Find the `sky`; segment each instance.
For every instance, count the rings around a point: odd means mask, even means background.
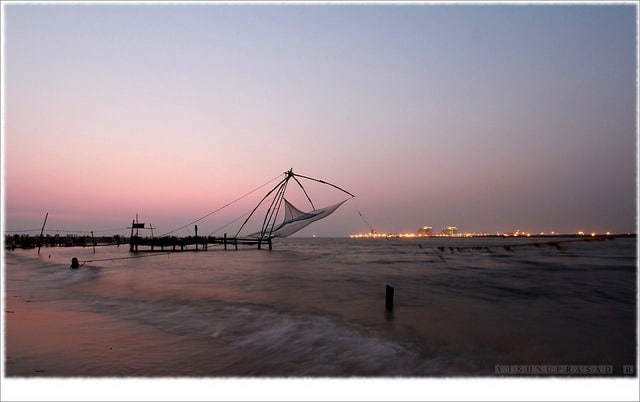
[[[302,236],[341,236],[361,232],[413,232],[421,226],[457,226],[462,232],[637,232],[637,90],[637,7],[631,3],[575,4],[305,4],[83,4],[3,3],[3,86],[2,91],[3,231],[40,230],[46,213],[48,233],[125,233],[134,216],[166,233],[222,208],[199,223],[199,234],[233,232],[242,218],[288,170],[333,183],[356,195],[335,213],[298,233]],[[333,188],[302,182],[317,207],[349,198]],[[301,210],[311,209],[304,195],[286,195]],[[175,233],[192,234],[191,226]],[[256,189],[236,203],[226,204]]]

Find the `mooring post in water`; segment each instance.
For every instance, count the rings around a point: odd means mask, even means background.
[[[198,251],[198,236],[197,231],[198,233],[198,228],[196,224],[195,227],[195,243],[196,251]]]
[[[394,298],[394,288],[391,286],[387,284],[386,287],[386,309],[389,311],[393,310]]]
[[[94,237],[94,233],[95,232],[91,231],[92,243],[93,248],[93,252],[95,255],[95,250],[96,242]]]
[[[223,242],[224,246],[224,250],[227,250],[227,233],[224,233]]]

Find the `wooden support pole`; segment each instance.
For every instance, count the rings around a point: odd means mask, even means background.
[[[39,240],[38,251],[38,255],[40,254],[40,250],[43,240],[43,233],[46,223],[48,216],[48,211],[45,216],[44,222],[42,227]]]
[[[269,249],[271,252],[272,248],[272,240],[270,236],[268,240]]]
[[[223,242],[224,246],[224,250],[227,250],[227,233],[224,233]]]
[[[132,220],[131,230],[130,239],[130,252],[133,252],[134,250],[134,239],[133,232],[135,224],[135,220]]]
[[[394,288],[391,286],[387,284],[386,287],[386,309],[389,311],[393,310],[394,300]]]
[[[196,251],[198,251],[198,227],[199,226],[195,225],[195,243]]]
[[[235,237],[234,240],[235,249],[237,252],[238,248],[238,244],[237,237]]]
[[[92,240],[93,252],[95,255],[95,250],[96,242],[94,237],[94,233],[95,232],[91,231]]]

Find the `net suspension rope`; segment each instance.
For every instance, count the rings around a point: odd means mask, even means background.
[[[160,235],[159,237],[162,237],[168,235],[177,231],[188,227],[218,212],[255,192],[268,185],[280,177],[280,174],[267,182],[239,197],[209,213],[187,224]]]

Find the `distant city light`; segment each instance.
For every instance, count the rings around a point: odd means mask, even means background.
[[[413,238],[436,237],[475,237],[490,236],[513,237],[549,236],[559,236],[560,233],[553,231],[548,232],[542,231],[537,234],[517,229],[513,232],[498,232],[494,233],[476,232],[460,232],[457,227],[451,226],[447,226],[442,228],[438,234],[434,233],[432,226],[423,226],[414,233],[409,232],[401,233],[379,233],[374,230],[368,233],[360,233],[348,235],[351,238]],[[590,235],[592,237],[598,236],[598,232],[592,232],[585,234],[585,231],[581,230],[576,233],[580,236]],[[606,231],[607,236],[611,235],[611,231]]]

